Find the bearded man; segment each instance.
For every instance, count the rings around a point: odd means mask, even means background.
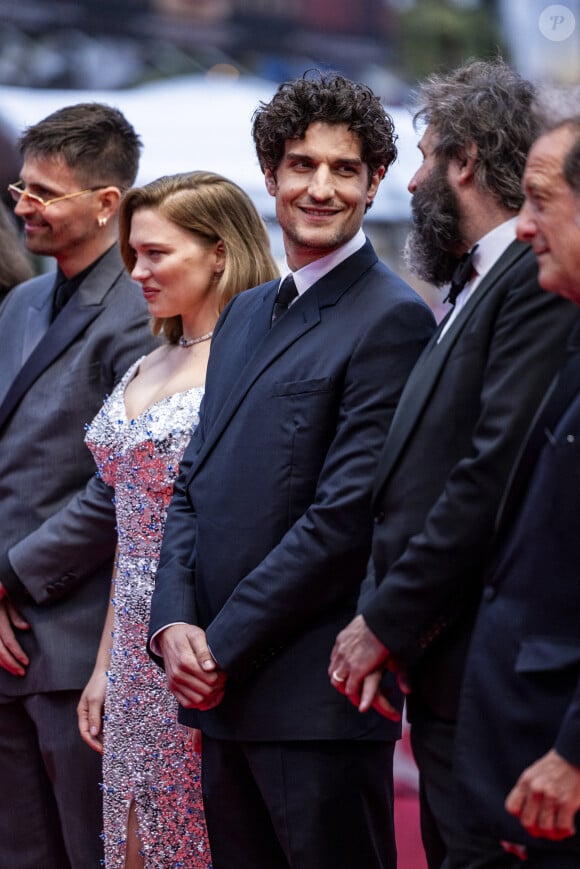
[[[406,385],[380,459],[374,487],[374,529],[371,559],[356,618],[338,636],[329,665],[330,682],[364,712],[373,706],[388,717],[398,715],[382,677],[385,670],[394,670],[407,689],[412,745],[420,773],[421,825],[429,869],[443,866],[454,830],[455,800],[451,776],[458,703],[467,646],[472,631],[495,522],[510,473],[534,412],[561,362],[568,333],[577,314],[570,303],[539,288],[535,257],[528,244],[516,240],[517,214],[522,202],[521,181],[527,153],[536,133],[530,111],[534,88],[500,60],[491,62],[473,61],[448,74],[432,77],[421,86],[415,119],[426,127],[419,145],[424,161],[410,183],[414,223],[407,245],[408,261],[418,275],[440,287],[451,284],[449,296],[453,306],[422,353]]]

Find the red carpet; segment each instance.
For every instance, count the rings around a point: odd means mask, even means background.
[[[398,869],[428,869],[421,843],[420,833],[417,778],[417,772],[410,748],[407,729],[405,730],[403,738],[398,744],[395,756],[395,822],[398,853]]]

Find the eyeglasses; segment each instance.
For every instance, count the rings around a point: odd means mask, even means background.
[[[64,200],[75,197],[104,188],[101,186],[90,188],[70,193],[47,200],[35,194],[27,192],[22,182],[18,182],[13,184],[9,184],[7,188],[12,198],[15,202],[19,202],[23,197],[33,203],[43,208],[47,208],[51,205]]]

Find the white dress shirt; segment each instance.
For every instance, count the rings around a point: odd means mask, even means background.
[[[365,245],[366,239],[363,229],[359,229],[355,236],[342,246],[329,254],[314,261],[294,272],[290,268],[286,261],[280,284],[289,274],[293,276],[299,297],[320,279]]]
[[[440,342],[452,324],[457,318],[467,302],[472,296],[482,280],[499,258],[516,238],[516,231],[517,217],[513,217],[497,226],[479,240],[477,249],[473,255],[473,264],[476,275],[469,281],[458,295],[454,308],[448,317],[438,337],[438,343]]]

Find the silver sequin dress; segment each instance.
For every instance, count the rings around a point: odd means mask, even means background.
[[[119,553],[114,594],[114,625],[112,654],[105,705],[103,770],[105,860],[106,869],[123,869],[125,862],[125,841],[129,806],[134,800],[147,869],[207,869],[211,863],[201,799],[200,762],[186,738],[186,730],[176,723],[177,703],[167,688],[164,675],[149,658],[145,649],[150,605],[166,516],[179,461],[198,421],[203,389],[195,388],[160,400],[136,419],[128,420],[124,402],[125,388],[138,369],[139,359],[126,373],[87,430],[86,441],[93,454],[103,480],[114,488],[119,540]]]

